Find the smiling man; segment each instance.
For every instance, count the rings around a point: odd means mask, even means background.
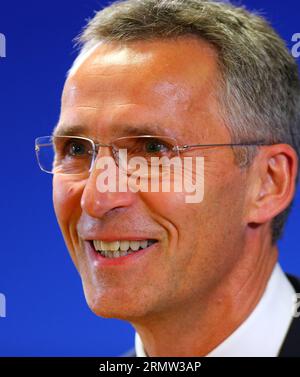
[[[53,200],[58,221],[72,259],[81,277],[86,300],[92,311],[98,316],[129,321],[136,329],[136,347],[132,355],[143,356],[267,356],[300,355],[300,324],[292,317],[295,294],[300,288],[296,278],[285,275],[278,263],[278,242],[295,193],[298,171],[300,104],[300,86],[297,66],[283,42],[262,18],[227,3],[196,0],[129,0],[114,4],[95,15],[81,36],[82,49],[69,73],[63,92],[60,119],[48,143],[38,140],[36,148],[41,168],[53,174]],[[171,151],[181,158],[204,158],[204,197],[200,203],[185,203],[185,192],[134,192],[130,190],[99,190],[97,181],[101,172],[97,162],[104,157],[113,157],[116,169],[120,170],[119,149],[124,149],[135,156],[170,155]]]

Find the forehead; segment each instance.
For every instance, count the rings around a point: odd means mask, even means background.
[[[66,123],[95,123],[97,118],[104,128],[106,122],[115,121],[126,116],[127,123],[131,123],[132,115],[137,119],[142,114],[147,116],[150,123],[150,118],[165,119],[170,122],[183,121],[182,117],[191,116],[195,113],[202,114],[203,119],[213,115],[212,100],[218,75],[217,60],[217,54],[213,47],[204,41],[191,37],[180,37],[175,40],[167,39],[147,41],[138,41],[122,44],[116,42],[100,43],[73,69],[65,85],[62,98],[61,122],[65,123],[63,118],[68,118]]]
[[[217,53],[214,47],[206,41],[195,36],[183,36],[176,38],[167,38],[137,41],[119,42],[115,41],[109,42],[100,41],[85,54],[85,58],[80,59],[77,69],[73,69],[73,75],[79,72],[83,74],[92,69],[107,68],[119,70],[122,66],[133,67],[139,66],[145,69],[161,64],[161,73],[166,68],[171,68],[172,73],[176,72],[176,67],[185,68],[186,72],[196,67],[199,74],[204,73],[205,65],[209,65],[213,69],[217,58]]]
[[[217,54],[214,48],[206,42],[194,37],[180,37],[176,39],[160,39],[149,41],[136,41],[125,44],[121,44],[116,42],[104,43],[98,43],[91,51],[86,54],[86,58],[80,59],[81,63],[76,68],[72,70],[67,85],[71,82],[76,85],[78,89],[86,88],[86,84],[93,86],[97,85],[96,80],[108,79],[128,76],[127,84],[143,79],[143,83],[154,83],[164,80],[169,80],[170,84],[178,82],[195,83],[195,78],[200,90],[217,72]]]

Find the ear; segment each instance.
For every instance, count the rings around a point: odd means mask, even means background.
[[[295,192],[295,184],[298,166],[298,159],[295,151],[289,144],[276,144],[269,146],[263,146],[253,162],[253,168],[250,172],[249,183],[249,188],[248,192],[250,200],[250,207],[248,213],[248,223],[262,224],[271,220],[277,215],[286,209],[293,199]]]

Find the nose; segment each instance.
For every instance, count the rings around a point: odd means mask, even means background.
[[[119,170],[108,148],[100,148],[99,152],[84,188],[81,199],[81,206],[82,210],[92,217],[96,218],[100,218],[115,209],[129,207],[134,204],[137,194],[129,190],[125,180],[125,175],[121,172]],[[101,152],[106,149],[107,153]]]

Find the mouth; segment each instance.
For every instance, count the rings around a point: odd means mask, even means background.
[[[152,239],[145,239],[143,240],[118,240],[110,242],[105,241],[101,240],[93,240],[89,241],[91,246],[98,255],[104,257],[102,258],[115,259],[125,257],[134,254],[138,253],[142,250],[148,249],[154,244],[159,241]]]

